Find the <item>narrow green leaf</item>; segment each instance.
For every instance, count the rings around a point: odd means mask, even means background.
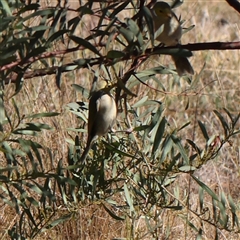
[[[12,99],[12,102],[13,106],[18,118],[18,122],[20,122],[21,118],[19,110],[17,105],[14,99]]]
[[[147,229],[150,230],[148,231],[153,233],[154,231],[154,227],[151,225],[153,225],[148,216],[146,215],[144,216],[146,227],[147,225]]]
[[[63,183],[68,183],[68,184],[73,186],[77,186],[77,183],[72,179],[67,177],[61,176],[60,177],[58,172],[57,176],[54,177],[62,184]],[[64,174],[64,172],[65,168],[62,167],[60,172],[62,173],[60,174]]]
[[[188,122],[186,123],[179,128],[178,127],[178,132],[185,128],[192,123],[190,122]]]
[[[213,111],[220,121],[224,130],[224,134],[226,138],[228,135],[229,130],[230,130],[228,125],[223,116],[216,110]]]
[[[235,213],[237,209],[236,205],[233,200],[230,194],[228,197],[230,208],[231,206],[231,210],[234,214]]]
[[[57,116],[61,113],[53,112],[47,112],[45,113],[40,113],[27,116],[24,118],[37,118],[50,117]]]
[[[188,226],[196,232],[198,232],[198,228],[191,222],[190,222],[186,216],[181,214],[180,216],[179,214],[180,217],[186,221],[187,225],[190,225]]]
[[[218,220],[217,207],[217,203],[216,205],[217,201],[212,198],[212,203],[213,217],[214,221],[217,222]]]
[[[112,145],[107,142],[103,141],[102,141],[106,147],[107,148],[113,152],[116,153],[121,154],[119,155],[124,156],[134,159],[135,157],[135,156],[130,154],[126,152],[124,152],[120,150],[117,148],[116,148]]]
[[[29,34],[30,36],[29,39],[31,39],[34,37],[30,35],[33,31],[34,32],[36,32],[33,34],[37,34],[37,32],[40,32],[40,34],[44,33],[46,29],[47,30],[51,27],[43,25],[38,25],[40,26],[34,26],[29,29],[20,30],[22,31],[18,34],[22,33],[20,34],[22,34],[26,32],[27,33],[31,33]],[[21,39],[15,39],[18,41]]]
[[[91,8],[90,8],[85,5],[83,7],[82,5],[79,9],[79,12],[83,15],[88,14],[89,15],[93,15],[94,13]]]
[[[41,168],[42,172],[44,172],[44,169],[42,160],[43,160],[41,155],[38,149],[39,149],[39,148],[38,144],[35,144],[35,143],[31,141],[31,147],[36,157]]]
[[[125,9],[127,5],[131,2],[131,0],[127,0],[125,1],[118,7],[114,9],[114,10],[109,17],[110,19],[114,17],[116,17],[116,15],[124,9]]]
[[[136,97],[137,95],[128,89],[121,79],[120,78],[116,78],[118,79],[118,87],[122,89],[125,93],[131,96]]]
[[[35,10],[35,11],[41,6],[39,4],[35,3],[32,4],[24,5],[24,7],[20,9],[21,10],[17,12],[17,14],[18,16],[27,11],[30,11]]]
[[[29,208],[24,208],[24,209],[22,214],[26,213],[25,214],[29,217],[27,218],[29,222],[30,219],[32,223],[32,225],[33,223],[36,228],[38,224],[35,220],[34,217],[31,212]]]
[[[21,129],[17,129],[12,132],[14,134],[26,135],[33,136],[37,136],[38,135],[36,131],[30,130]]]
[[[193,175],[191,175],[194,180],[198,183],[200,187],[202,187],[212,198],[218,202],[219,200],[217,195],[206,185],[202,182],[196,177]]]
[[[134,208],[132,198],[131,197],[127,186],[125,182],[124,185],[124,191],[126,199],[127,202],[130,208],[130,211],[133,212],[134,212]]]
[[[133,32],[133,33],[136,37],[138,41],[140,47],[142,47],[144,43],[143,38],[143,37],[139,28],[135,21],[131,20],[133,19],[127,18],[126,21],[127,25],[131,32]]]
[[[70,19],[67,24],[68,28],[72,34],[74,33],[76,29],[79,25],[79,23],[81,20],[81,19],[78,15],[77,17]]]
[[[85,112],[85,114],[88,110],[88,103],[86,102],[75,102],[67,104],[66,108],[67,106],[67,110],[68,109],[75,114],[81,113],[81,114]]]
[[[43,192],[37,185],[33,184],[32,184],[29,182],[25,182],[26,186],[28,187],[36,193],[40,195],[44,194],[43,193]]]
[[[50,44],[54,41],[61,37],[63,37],[64,34],[70,32],[70,30],[66,29],[62,29],[64,30],[60,30],[52,34],[48,39],[45,44],[45,46],[49,46],[49,44]]]
[[[198,228],[191,222],[186,218],[186,222],[191,228],[192,229],[196,232],[198,232]]]
[[[137,102],[133,105],[132,106],[133,108],[137,108],[143,106],[143,104],[147,101],[148,97],[149,96],[145,96],[142,98]]]
[[[53,20],[50,27],[51,27],[51,30],[49,32],[49,36],[54,34],[54,33],[56,30],[56,28],[61,29],[62,29],[61,21],[61,17],[66,17],[67,9],[65,8],[59,8],[61,9],[56,9],[55,13],[54,14]],[[66,18],[64,19],[65,21],[66,23]]]
[[[157,151],[162,140],[163,135],[165,130],[165,126],[167,121],[166,120],[164,116],[162,119],[163,120],[161,120],[155,135],[155,138],[153,144],[152,151],[152,155],[155,156],[155,154]]]
[[[225,228],[227,227],[228,221],[228,215],[226,214],[227,210],[225,205],[221,202],[218,202],[218,206],[220,210],[220,219],[218,220],[221,220],[221,225]]]
[[[125,28],[121,27],[120,26],[119,31],[127,41],[129,43],[127,44],[132,44],[134,41],[134,37],[135,37],[133,33],[129,30]]]
[[[49,130],[50,130],[53,128],[51,127],[47,124],[41,123],[35,123],[31,122],[33,123],[27,123],[28,126],[31,126],[36,128],[40,130],[44,129]]]
[[[114,219],[118,221],[122,221],[126,219],[124,217],[120,217],[118,216],[108,208],[102,203],[102,205],[109,215]]]
[[[35,50],[37,46],[41,46],[40,49],[40,50],[42,49],[41,53],[42,52],[44,52],[44,48],[45,49],[47,48],[42,46],[42,42],[41,40],[40,42],[40,38],[42,40],[45,33],[46,31],[47,30],[43,30],[39,31],[35,31],[33,35],[31,32],[31,41],[30,39],[29,44],[25,47],[27,47],[28,53],[26,57],[28,57],[28,54],[30,58],[31,57],[35,55],[39,55],[37,54],[41,51],[37,50],[37,51]]]
[[[170,136],[168,135],[167,135],[164,140],[161,147],[162,153],[160,159],[160,164],[163,163],[167,156],[170,152],[171,151],[173,146],[173,142]]]
[[[161,66],[159,66],[154,68],[143,70],[145,71],[138,72],[137,74],[133,74],[130,78],[128,82],[128,86],[130,90],[132,88],[136,85],[140,83],[138,82],[145,82],[150,79],[154,79],[155,81],[154,76],[157,74],[171,74],[172,72],[172,71],[165,68]],[[164,86],[158,80],[156,81],[159,85]],[[137,82],[136,80],[137,78]]]
[[[3,130],[2,126],[4,122],[6,119],[4,104],[3,95],[4,94],[2,89],[0,86],[0,129],[1,133]]]
[[[49,19],[54,13],[56,9],[54,8],[48,8],[50,9],[39,10],[31,14],[26,16],[26,17],[23,18],[23,21],[26,21],[37,16],[48,16]]]
[[[230,195],[228,196],[229,204],[231,209],[232,217],[233,226],[234,226],[236,225],[239,229],[239,221],[236,213],[237,209],[237,208],[231,196]]]
[[[66,71],[72,71],[82,67],[85,67],[87,65],[88,61],[84,60],[86,61],[73,61],[77,64],[71,64],[63,66],[62,67],[62,71],[68,72]]]
[[[147,125],[140,125],[142,126],[134,127],[133,131],[136,132],[143,131],[147,129],[148,128],[150,127]]]
[[[191,146],[198,154],[199,156],[201,153],[201,151],[198,147],[192,140],[188,139],[185,140],[189,143],[188,144],[192,145]]]
[[[199,201],[200,209],[200,213],[202,213],[204,205],[204,192],[202,187],[200,187],[199,190]]]
[[[96,54],[101,57],[101,55],[99,51],[89,42],[85,40],[82,38],[72,35],[73,36],[69,36],[69,38],[81,46],[82,46],[88,49]]]
[[[107,41],[106,44],[106,51],[109,52],[113,47],[113,43],[115,39],[116,35],[116,31],[112,31],[111,33],[106,33],[106,35],[108,35]]]
[[[12,13],[11,10],[6,0],[1,0],[0,3],[7,14],[8,15],[10,15],[11,17]]]
[[[26,57],[26,58],[30,59],[29,58],[38,56],[39,55],[46,52],[47,48],[45,47],[41,47],[43,46],[35,48],[28,53]]]
[[[9,28],[10,24],[12,24],[12,21],[16,20],[15,19],[15,17],[9,16],[7,17],[1,18],[0,31],[0,32],[4,32],[3,31]],[[0,41],[0,46],[2,47],[6,40],[1,42]]]
[[[14,94],[10,97],[12,97],[19,93],[23,86],[24,80],[23,78],[24,74],[25,71],[20,71],[18,74],[18,75],[15,82],[15,90]]]
[[[2,55],[0,55],[1,66],[2,65],[3,65],[7,64],[16,60],[16,56],[12,56],[16,51],[16,49],[11,49],[7,48],[3,53],[2,51]]]
[[[225,108],[222,109],[227,113],[228,116],[231,120],[231,122],[234,122],[234,118],[230,112]]]
[[[148,8],[144,6],[142,9],[143,11],[143,15],[145,19],[147,26],[151,42],[152,46],[154,46],[154,24],[151,12]]]
[[[89,90],[88,90],[85,88],[77,84],[73,84],[71,85],[73,88],[74,89],[78,92],[82,93],[83,97],[88,98],[90,94]]]
[[[112,28],[114,28],[114,25],[117,20],[118,22],[118,19],[117,18],[113,18],[109,23],[106,28],[101,34],[100,42],[102,40],[104,36],[108,36],[107,42],[106,45],[106,50],[109,51],[109,47],[113,41],[115,33],[116,33],[114,29],[114,31],[112,31]],[[98,30],[99,32],[99,29]]]
[[[61,89],[61,83],[62,77],[61,79],[62,73],[62,67],[61,66],[57,68],[56,73],[56,81],[55,81],[57,86],[60,91]]]
[[[48,225],[47,224],[46,229],[49,229],[54,227],[67,221],[72,217],[72,216],[71,212],[70,214],[63,215],[63,216],[55,220]]]
[[[185,162],[185,164],[189,165],[189,159],[187,155],[186,151],[182,145],[180,139],[175,135],[171,135],[171,139],[172,139],[174,143],[177,147],[181,155]]]
[[[179,171],[186,172],[190,172],[195,170],[197,169],[193,166],[188,166],[186,165],[181,167],[180,166]]]
[[[32,197],[27,197],[27,199],[30,203],[36,207],[41,207],[39,205],[39,201],[38,201]]]
[[[112,59],[121,58],[125,56],[125,53],[121,51],[111,50],[109,51],[108,52],[106,56],[108,58]]]
[[[198,124],[206,141],[210,140],[209,139],[209,137],[204,124],[200,121],[198,121]]]
[[[0,167],[0,173],[6,172],[10,171],[17,170],[17,166],[12,166],[11,165],[4,167]]]
[[[187,28],[183,28],[182,35],[192,30],[195,26],[196,25],[192,25]]]
[[[164,109],[163,105],[160,103],[158,104],[160,105],[158,109],[154,114],[152,118],[151,125],[150,123],[149,131],[150,131],[156,126],[157,128],[159,123],[160,125],[161,114],[163,113]]]
[[[238,113],[238,115],[234,118],[234,122],[232,124],[234,127],[235,125],[238,121],[240,118],[240,113]]]
[[[26,123],[26,126],[21,128],[15,129],[18,130],[27,130],[38,131],[38,132],[42,130],[36,125],[32,123]]]

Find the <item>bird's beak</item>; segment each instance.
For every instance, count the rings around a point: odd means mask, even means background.
[[[171,11],[167,11],[169,12],[166,12],[166,16],[169,18],[173,17],[172,16],[172,12]]]

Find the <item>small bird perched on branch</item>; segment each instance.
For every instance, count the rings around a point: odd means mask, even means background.
[[[110,87],[106,86],[106,82],[101,80],[102,81],[97,82],[95,89],[91,92],[91,96],[89,101],[88,124],[88,134],[87,143],[84,151],[82,155],[80,161],[84,162],[92,145],[99,137],[105,135],[108,131],[113,125],[116,119],[117,115],[117,108],[116,103],[113,97],[109,93],[113,86]]]
[[[161,28],[162,32],[156,37],[156,40],[160,41],[162,43],[167,46],[174,46],[179,45],[182,34],[182,28],[178,19],[174,12],[172,10],[168,3],[164,2],[156,2],[151,11],[152,11],[153,18],[155,31],[156,32]],[[178,56],[174,56],[173,54],[172,58],[175,64],[179,76],[181,76],[185,73],[194,74],[194,71],[191,65],[186,57]]]

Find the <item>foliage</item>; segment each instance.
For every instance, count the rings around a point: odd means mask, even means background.
[[[239,232],[239,222],[237,214],[237,207],[231,197],[223,193],[219,196],[204,183],[194,175],[195,170],[199,169],[208,161],[215,158],[225,143],[231,143],[231,139],[240,132],[236,127],[240,115],[235,115],[226,110],[214,112],[219,123],[218,135],[210,136],[204,123],[199,121],[199,126],[203,136],[204,148],[190,139],[182,140],[178,132],[184,131],[190,123],[183,123],[181,127],[173,128],[168,121],[163,104],[146,96],[131,106],[126,96],[135,96],[136,87],[140,84],[146,84],[151,78],[163,92],[165,88],[155,75],[160,74],[172,74],[176,81],[180,81],[174,70],[160,65],[141,70],[142,64],[151,57],[159,54],[192,56],[191,52],[186,49],[154,47],[154,35],[152,19],[148,6],[143,6],[137,11],[138,4],[131,1],[101,1],[97,11],[93,0],[89,1],[77,9],[68,8],[66,4],[59,1],[55,7],[42,7],[37,3],[25,3],[21,1],[2,1],[0,3],[1,18],[0,35],[0,76],[1,82],[0,111],[0,147],[5,163],[0,169],[0,198],[15,210],[20,219],[8,233],[12,239],[22,239],[33,238],[41,232],[45,231],[74,217],[75,210],[80,204],[100,204],[111,217],[118,221],[128,220],[133,226],[136,220],[143,216],[147,230],[147,235],[157,239],[161,230],[161,216],[166,209],[173,211],[184,220],[199,238],[203,235],[202,223],[210,224],[216,229],[223,229],[230,231]],[[43,131],[51,131],[51,127],[44,123],[44,118],[58,116],[54,111],[26,116],[21,113],[13,95],[11,115],[5,106],[4,85],[12,80],[15,84],[15,94],[19,93],[26,79],[55,73],[57,86],[61,88],[61,77],[63,72],[76,70],[80,68],[87,68],[94,73],[96,78],[101,77],[117,84],[116,100],[124,106],[124,111],[119,117],[125,120],[126,124],[120,124],[119,128],[123,130],[127,127],[131,129],[127,135],[125,132],[108,135],[108,141],[97,142],[85,163],[79,162],[84,145],[77,134],[74,141],[68,140],[68,156],[64,159],[54,159],[51,149],[38,143],[38,136]],[[187,202],[190,193],[180,194],[178,186],[172,193],[169,189],[174,183],[178,176],[187,173],[199,186],[199,209],[192,209]],[[78,36],[74,33],[85,15],[95,16],[98,22],[88,36]],[[81,50],[82,57],[66,64],[62,59],[58,60],[54,57]],[[68,108],[85,122],[87,114],[79,108],[75,109],[71,103]],[[120,13],[130,6],[135,12],[132,18],[121,19]],[[141,239],[146,235],[131,230],[129,239]],[[52,170],[46,170],[43,163],[46,159],[52,163]],[[200,224],[196,224],[188,216],[189,212],[199,219]],[[212,210],[207,207],[206,198],[210,198],[212,202]],[[195,82],[191,78],[185,77],[191,88]],[[63,207],[65,212],[59,217],[55,214]],[[78,13],[75,17],[69,18],[69,12]],[[82,92],[81,86],[74,85],[75,89]],[[53,46],[61,46],[57,51],[53,51]],[[81,126],[75,131],[81,131],[85,126]],[[57,167],[53,166],[57,161]],[[33,24],[36,19],[37,25]]]

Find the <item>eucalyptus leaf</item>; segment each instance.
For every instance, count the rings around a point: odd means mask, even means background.
[[[151,12],[148,8],[144,6],[142,9],[143,11],[143,15],[145,19],[147,25],[150,38],[152,46],[154,46],[154,32],[155,34],[154,28],[154,24]]]
[[[106,57],[111,59],[120,58],[124,57],[125,55],[125,53],[121,51],[111,50],[109,51],[108,52]]]
[[[82,38],[72,35],[70,36],[69,37],[69,38],[81,46],[83,46],[91,51],[96,54],[100,56],[101,56],[100,52],[88,41],[87,41]]]
[[[39,113],[31,115],[26,116],[25,118],[34,118],[32,119],[37,118],[52,117],[57,116],[61,113],[53,112],[47,112],[45,113]]]
[[[130,207],[130,211],[134,212],[134,208],[132,199],[130,193],[126,184],[124,184],[124,191],[126,199],[127,202],[129,207]]]
[[[5,0],[1,0],[0,3],[2,5],[3,9],[4,10],[6,14],[11,16],[12,14],[12,13],[7,1]]]
[[[114,212],[113,214],[113,211],[112,211],[103,204],[102,205],[107,212],[112,218],[116,220],[121,221],[125,220],[125,218],[123,217],[121,217],[117,216]]]

